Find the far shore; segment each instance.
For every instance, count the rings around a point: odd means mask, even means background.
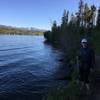
[[[22,36],[20,35],[32,36],[43,36],[43,33],[39,34],[40,33],[30,34],[26,33],[28,34],[14,34],[10,33],[12,34],[4,33],[0,33],[0,37],[2,35],[17,35]]]

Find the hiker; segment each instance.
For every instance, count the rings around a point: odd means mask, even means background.
[[[85,38],[84,37],[81,41],[81,47],[78,58],[79,60],[79,72],[80,80],[82,87],[80,88],[86,87],[87,90],[90,90],[89,82],[89,78],[90,70],[92,69],[93,70],[95,62],[95,54],[93,50],[88,47],[88,40]]]

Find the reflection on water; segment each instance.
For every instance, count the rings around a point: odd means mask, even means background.
[[[7,35],[3,36],[4,35],[0,36],[0,100],[41,100],[43,95],[47,94],[47,93],[50,88],[57,87],[58,85],[62,85],[66,84],[66,81],[61,81],[56,79],[57,75],[56,73],[59,72],[60,67],[60,63],[58,60],[62,55],[62,53],[60,51],[53,48],[49,45],[43,44],[44,40],[43,36],[20,36],[14,35],[16,36],[9,36]]]

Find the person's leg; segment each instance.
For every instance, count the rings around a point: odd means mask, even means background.
[[[80,89],[81,91],[84,87],[85,86],[84,81],[84,72],[82,66],[79,71],[80,78],[79,76],[80,84]]]
[[[85,85],[83,81],[80,81],[79,84],[79,89],[82,90],[84,89]]]
[[[89,91],[90,90],[90,86],[89,83],[85,83],[87,84],[85,85],[87,90]]]
[[[89,90],[90,90],[89,80],[89,76],[90,70],[88,67],[85,72],[85,76],[84,74],[85,77],[84,77],[86,89]]]

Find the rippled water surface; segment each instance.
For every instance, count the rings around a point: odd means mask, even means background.
[[[60,62],[58,62],[58,59],[61,57],[62,53],[58,50],[55,49],[49,45],[46,44],[45,45],[43,36],[20,36],[14,35],[16,36],[12,36],[4,35],[6,36],[1,35],[0,38],[0,100],[42,100],[42,97],[47,94],[49,89],[65,83],[65,81],[61,81],[56,79],[56,74],[57,70],[59,73],[60,67],[59,69]]]

